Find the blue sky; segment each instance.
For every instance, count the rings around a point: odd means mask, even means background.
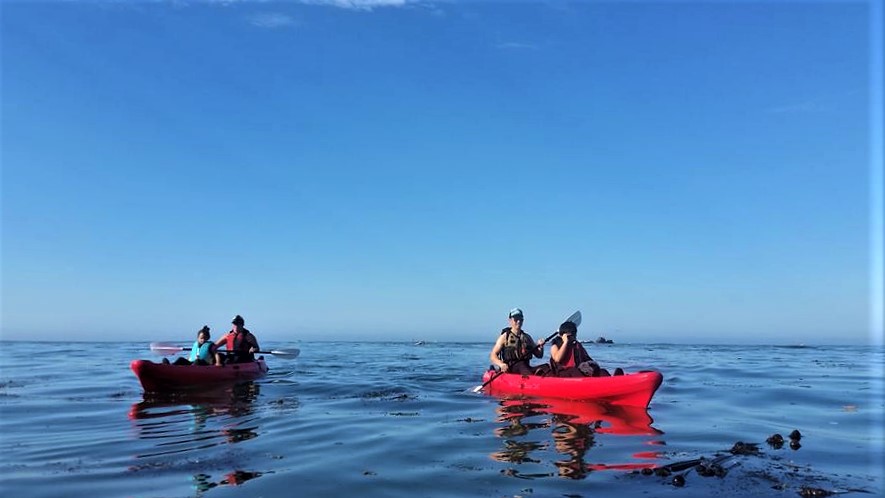
[[[881,189],[881,112],[873,110],[881,101],[881,2],[444,2],[316,0],[307,2],[3,2],[2,15],[2,338],[80,340],[190,340],[205,322],[218,334],[240,313],[264,342],[323,339],[492,341],[514,305],[526,310],[526,330],[545,336],[576,308],[584,313],[581,335],[633,342],[881,344]]]

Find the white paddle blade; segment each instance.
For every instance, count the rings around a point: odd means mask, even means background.
[[[481,392],[481,391],[483,387],[482,385],[479,385],[472,389],[472,392],[477,393]]]
[[[150,348],[153,353],[163,355],[169,355],[178,353],[186,349],[166,343],[155,342],[150,344]]]
[[[580,311],[577,311],[564,321],[569,322],[571,322],[578,326],[581,324],[582,319],[582,315]]]
[[[297,349],[290,350],[274,350],[266,352],[280,358],[293,359],[299,356],[301,350]]]

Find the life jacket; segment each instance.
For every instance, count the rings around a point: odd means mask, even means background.
[[[521,360],[527,360],[529,343],[527,334],[521,330],[517,333],[513,333],[510,328],[503,328],[501,334],[505,334],[505,341],[499,355],[500,359],[509,365],[517,362]]]
[[[226,339],[226,347],[228,351],[234,353],[235,361],[240,362],[250,361],[254,360],[254,354],[249,353],[250,345],[246,339],[250,331],[244,328],[239,333],[232,331],[228,332]]]
[[[592,361],[592,359],[589,355],[586,350],[580,342],[576,341],[572,346],[570,354],[566,356],[563,361],[557,364],[558,367],[563,368],[574,367],[586,361]],[[561,337],[556,337],[552,342],[559,347],[566,347],[563,343]]]
[[[192,362],[196,361],[198,359],[202,360],[206,362],[211,362],[210,350],[213,343],[210,341],[203,342],[202,347],[197,340],[194,343],[188,359]]]

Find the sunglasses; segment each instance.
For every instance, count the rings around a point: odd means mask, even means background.
[[[509,317],[515,321],[522,321],[524,320],[523,316],[518,316],[519,315]]]

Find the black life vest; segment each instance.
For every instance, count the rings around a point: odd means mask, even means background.
[[[504,344],[499,354],[500,359],[509,365],[517,362],[521,360],[525,361],[529,355],[529,342],[528,335],[520,329],[519,333],[513,333],[510,328],[503,328],[501,334],[506,335]]]

